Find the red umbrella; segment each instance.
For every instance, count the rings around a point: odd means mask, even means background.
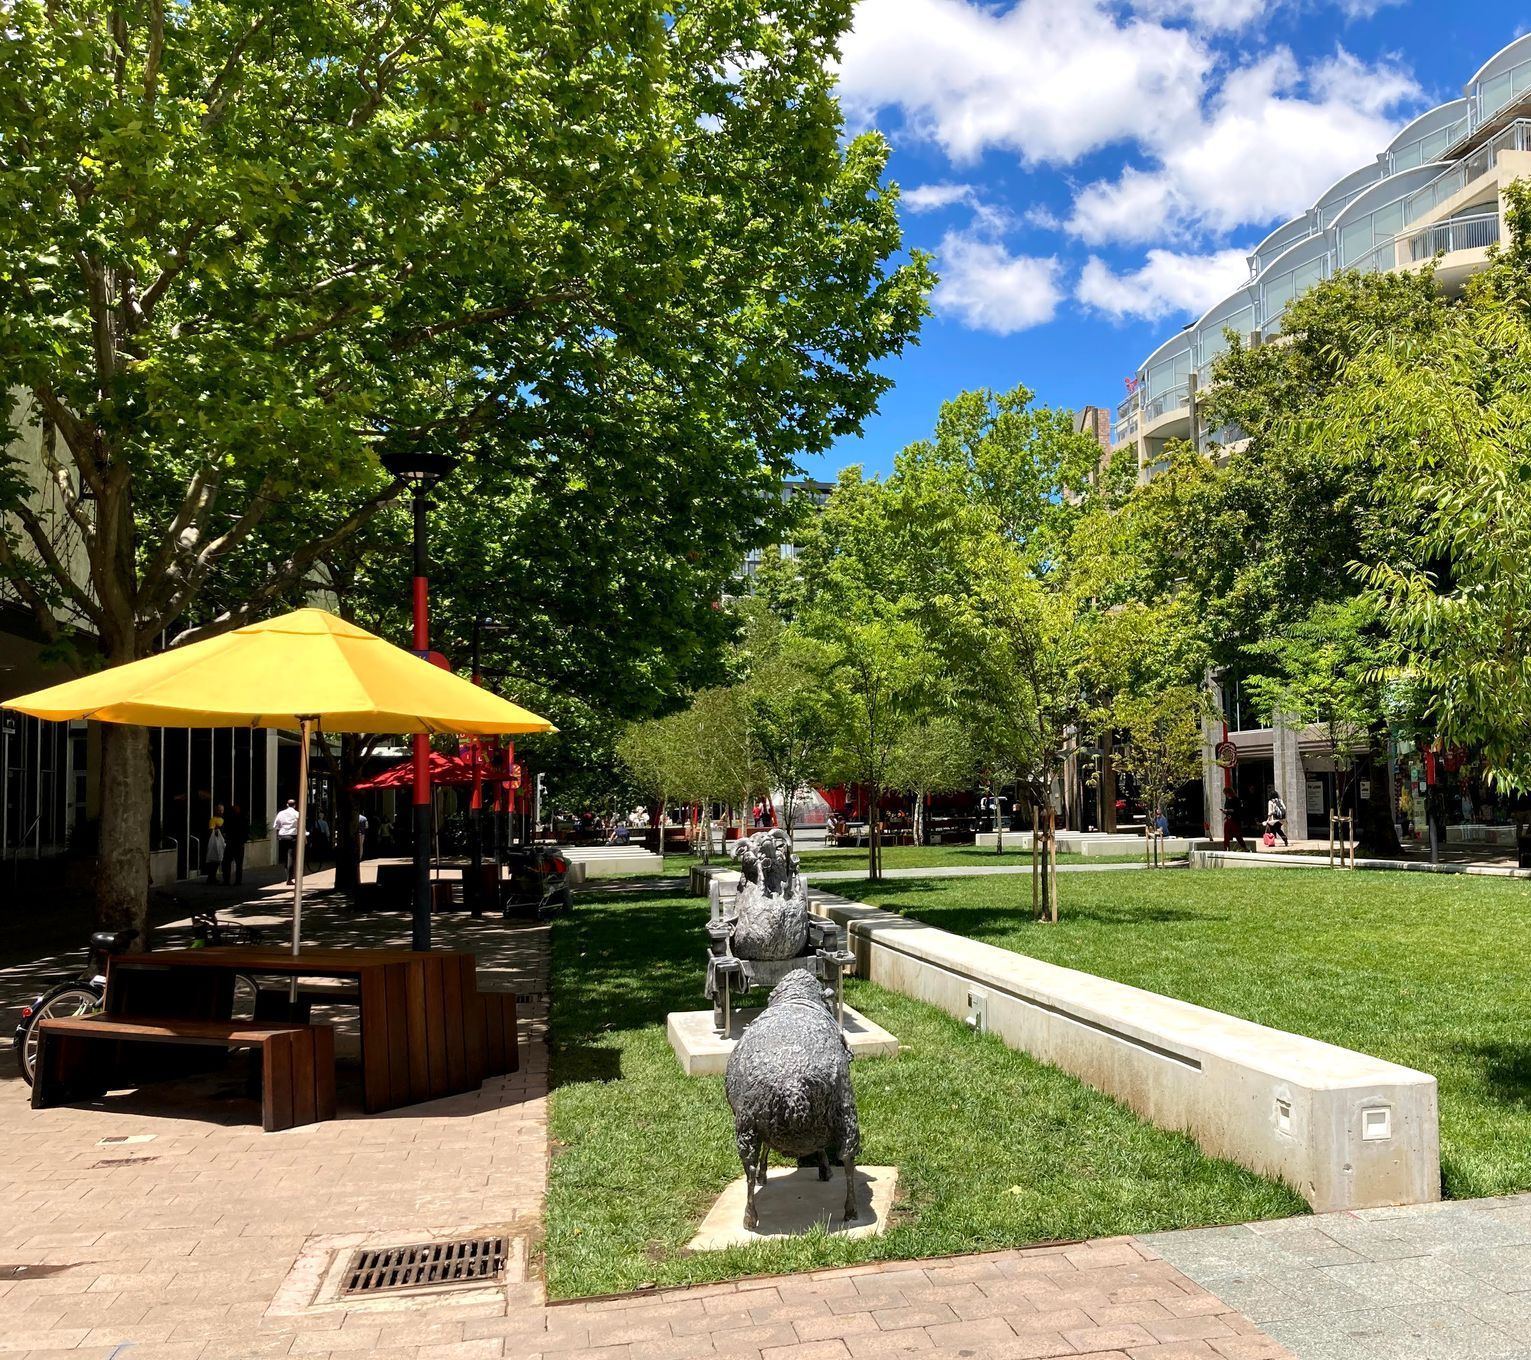
[[[432,785],[469,786],[475,782],[471,759],[458,755],[445,755],[432,751],[429,756],[430,776]],[[375,776],[354,786],[355,791],[364,792],[413,787],[413,759],[406,759],[385,769]],[[488,768],[480,766],[479,776],[480,780],[492,777]]]

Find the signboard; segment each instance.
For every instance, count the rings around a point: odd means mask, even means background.
[[[1321,815],[1325,804],[1323,781],[1309,779],[1306,783],[1306,798],[1309,815]]]
[[[1359,782],[1359,798],[1362,800],[1370,800],[1371,796],[1371,780],[1362,778]]]

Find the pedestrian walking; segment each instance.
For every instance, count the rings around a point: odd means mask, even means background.
[[[225,839],[222,828],[225,822],[223,804],[216,804],[208,823],[208,835],[204,853],[204,867],[207,884],[213,884],[217,879],[225,851]]]
[[[1240,850],[1247,853],[1249,849],[1242,832],[1243,807],[1241,798],[1236,787],[1231,786],[1225,790],[1223,807],[1224,819],[1224,851],[1230,850],[1230,842],[1236,842]]]
[[[309,853],[316,869],[322,860],[329,858],[331,849],[330,829],[322,810],[316,818],[310,836]]]
[[[243,865],[250,827],[249,818],[240,805],[231,804],[226,815],[223,829],[225,846],[222,864],[222,882],[227,886],[242,884]]]
[[[1279,836],[1284,846],[1289,848],[1290,843],[1283,827],[1288,814],[1286,807],[1278,791],[1274,790],[1268,802],[1265,826],[1267,832],[1273,838],[1270,844],[1274,845],[1274,837]]]
[[[357,839],[357,856],[358,862],[366,858],[366,841],[369,825],[368,819],[364,812],[358,812],[356,817]]]
[[[295,864],[299,817],[295,799],[288,799],[285,807],[276,814],[273,824],[278,839],[279,863],[287,872],[286,882],[292,885],[295,881]]]

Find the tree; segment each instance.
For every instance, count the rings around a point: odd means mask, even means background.
[[[798,792],[821,781],[832,746],[828,682],[833,660],[830,650],[813,639],[794,633],[785,641],[776,656],[753,671],[746,686],[748,711],[757,757],[769,791],[781,791],[785,830],[790,838],[794,828]]]
[[[889,788],[897,754],[907,741],[912,725],[929,705],[934,670],[921,633],[913,623],[887,610],[863,619],[820,618],[818,626],[839,652],[829,697],[834,744],[829,767],[841,780],[863,784],[868,802],[868,878],[874,880],[882,878],[880,799]]]
[[[355,533],[398,490],[376,470],[378,447],[476,453],[500,505],[552,486],[559,515],[642,501],[642,551],[603,559],[629,589],[703,540],[702,569],[675,573],[691,588],[717,576],[718,553],[771,514],[766,493],[808,453],[858,429],[890,381],[875,368],[917,331],[931,279],[923,256],[889,267],[900,241],[893,192],[881,183],[888,149],[875,134],[841,142],[831,57],[851,14],[839,4],[780,11],[707,2],[676,20],[629,0],[604,8],[441,5],[405,0],[362,10],[330,0],[247,7],[224,0],[24,3],[9,6],[0,66],[0,359],[39,431],[57,519],[11,478],[0,566],[49,636],[115,664],[146,654],[166,631],[190,623],[183,640],[255,617],[298,592],[320,556]],[[103,735],[100,907],[104,920],[142,925],[146,908],[149,752],[142,730],[110,727]],[[539,542],[549,579],[580,561],[581,531]],[[678,507],[669,535],[653,526]]]
[[[973,735],[959,719],[949,713],[913,723],[903,736],[890,763],[888,778],[892,786],[909,790],[912,796],[914,837],[917,844],[928,844],[929,829],[925,813],[925,804],[929,795],[971,788],[975,777],[975,749]]]
[[[1198,686],[1180,685],[1144,693],[1124,693],[1116,697],[1112,710],[1112,724],[1127,733],[1127,741],[1116,756],[1118,766],[1136,780],[1152,817],[1165,809],[1179,786],[1200,776],[1202,765],[1202,717],[1207,708],[1206,696]],[[1151,826],[1144,839],[1152,841]]]
[[[1271,720],[1299,731],[1316,728],[1323,734],[1327,757],[1335,777],[1335,806],[1342,811],[1350,803],[1361,758],[1376,748],[1387,729],[1383,703],[1384,644],[1370,600],[1359,598],[1315,606],[1308,614],[1293,621],[1282,632],[1254,646],[1252,651],[1269,659],[1271,671],[1249,678],[1246,688]],[[1373,819],[1391,828],[1391,812],[1384,799],[1373,799],[1384,807],[1384,817]]]
[[[1386,463],[1391,474],[1379,489],[1412,520],[1412,531],[1396,552],[1359,564],[1371,603],[1394,646],[1386,668],[1422,705],[1415,724],[1445,746],[1462,745],[1482,753],[1485,776],[1505,789],[1531,789],[1531,398],[1525,382],[1525,355],[1531,351],[1531,190],[1520,181],[1509,189],[1511,245],[1491,267],[1472,280],[1461,303],[1449,310],[1447,325],[1423,336],[1368,329],[1325,408],[1328,438],[1337,457]]]

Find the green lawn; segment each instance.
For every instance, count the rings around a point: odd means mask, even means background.
[[[884,1238],[852,1243],[819,1235],[749,1249],[689,1255],[684,1248],[717,1192],[741,1174],[721,1078],[685,1078],[667,1043],[664,1025],[669,1010],[702,1008],[705,902],[654,892],[615,897],[587,895],[554,927],[551,1019],[553,1156],[545,1249],[549,1293],[559,1297],[803,1269],[873,1258],[909,1258],[1035,1242],[1285,1215],[1305,1210],[1295,1193],[1229,1164],[1205,1158],[1188,1138],[1149,1127],[1112,1100],[922,1004],[858,981],[849,985],[850,1000],[900,1037],[907,1050],[896,1058],[858,1061],[853,1067],[864,1138],[862,1163],[897,1165],[902,1179],[894,1226]]]
[[[999,865],[1030,866],[1030,850],[1006,849],[1003,853],[969,846],[890,846],[883,848],[884,869],[978,867]],[[798,852],[804,872],[865,871],[868,851],[864,848],[802,849]],[[1142,862],[1142,855],[1108,857],[1058,854],[1058,864],[1089,863],[1097,864]],[[702,863],[697,856],[669,854],[665,857],[665,874],[684,875],[692,865]],[[714,854],[713,864],[725,857]]]
[[[950,931],[1375,1055],[1435,1074],[1439,1083],[1444,1190],[1452,1197],[1492,1196],[1531,1187],[1531,882],[1405,873],[1240,869],[1066,876],[1059,881],[1062,922],[1054,927],[1030,922],[1026,879],[894,880],[857,892],[857,896]]]

